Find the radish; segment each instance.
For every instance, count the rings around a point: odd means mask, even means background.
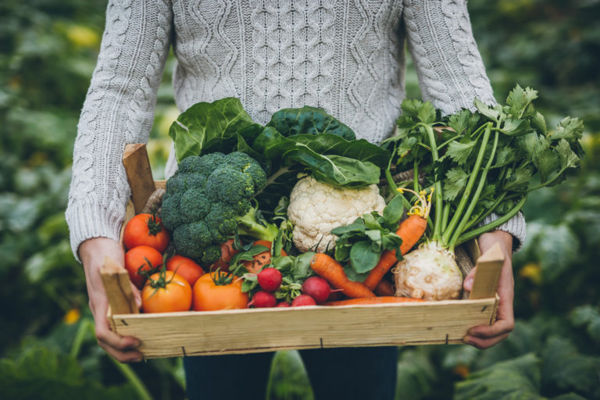
[[[292,301],[291,307],[301,306],[305,306],[316,305],[317,303],[310,295],[302,294],[298,296]]]
[[[289,307],[291,306],[290,303],[289,303],[285,301],[282,301],[280,302],[275,306],[279,308],[285,307]]]
[[[268,292],[273,292],[277,290],[280,286],[282,281],[282,275],[280,271],[274,268],[270,267],[264,269],[258,273],[258,283],[262,289]]]
[[[264,291],[258,291],[253,295],[252,299],[248,305],[257,308],[271,307],[275,307],[277,303],[275,296],[271,293]]]
[[[310,296],[315,300],[317,304],[321,304],[328,300],[331,292],[331,288],[328,282],[324,279],[320,277],[316,276],[312,276],[305,280],[303,284],[301,289],[302,293],[306,294]]]

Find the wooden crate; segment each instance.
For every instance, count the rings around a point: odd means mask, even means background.
[[[139,314],[133,299],[127,273],[123,267],[107,259],[103,271],[103,278],[110,304],[109,317],[113,332],[134,336],[141,340],[140,351],[148,358],[183,356],[251,353],[291,349],[439,344],[460,344],[468,329],[474,326],[494,323],[498,301],[496,289],[504,257],[498,246],[478,257],[475,245],[472,255],[477,259],[477,272],[469,299],[394,304],[339,306],[311,306],[296,308],[251,309],[204,312],[193,311],[158,314]],[[132,210],[139,212],[155,185],[151,177],[146,151],[144,145],[131,145],[125,150],[124,161],[132,189]]]

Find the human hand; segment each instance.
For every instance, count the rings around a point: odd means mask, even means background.
[[[100,346],[110,355],[121,362],[127,362],[142,361],[143,354],[135,349],[140,345],[139,340],[131,336],[123,337],[111,331],[107,316],[108,306],[108,299],[101,279],[100,270],[104,262],[105,257],[110,257],[118,263],[124,266],[124,253],[122,247],[117,241],[106,238],[95,238],[87,240],[80,245],[79,252],[84,268],[90,308],[94,317],[96,338]],[[132,288],[138,307],[141,303],[140,291],[132,284]]]
[[[472,345],[480,349],[488,348],[506,339],[514,327],[514,315],[513,311],[514,289],[514,281],[512,269],[512,235],[502,231],[493,231],[481,235],[478,240],[482,254],[498,242],[505,257],[498,285],[499,302],[497,311],[496,320],[491,326],[487,325],[482,325],[476,326],[470,329],[464,339],[465,343]],[[465,290],[471,291],[476,267],[466,277],[463,284]]]

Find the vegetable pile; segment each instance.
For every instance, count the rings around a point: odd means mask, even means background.
[[[579,143],[583,128],[581,121],[567,117],[549,131],[544,118],[533,106],[537,92],[517,86],[509,95],[505,105],[488,106],[476,100],[476,112],[465,110],[442,118],[431,104],[413,100],[404,101],[396,133],[379,146],[356,138],[352,130],[318,108],[282,109],[264,126],[254,122],[234,97],[207,103],[198,103],[180,115],[171,127],[179,171],[168,180],[159,216],[149,216],[148,233],[156,231],[160,220],[171,242],[151,252],[150,243],[140,242],[126,253],[132,281],[149,292],[144,301],[144,311],[174,311],[175,306],[157,308],[145,304],[154,301],[183,277],[190,287],[177,309],[211,310],[234,308],[366,304],[459,298],[462,288],[462,273],[455,260],[454,248],[506,222],[521,209],[530,191],[562,181],[568,169],[577,167],[582,153]]]

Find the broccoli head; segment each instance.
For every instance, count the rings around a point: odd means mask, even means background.
[[[164,225],[172,234],[174,247],[178,254],[192,258],[204,264],[211,264],[220,257],[220,244],[237,233],[255,238],[273,241],[277,233],[276,226],[263,221],[259,222],[256,217],[256,209],[252,207],[252,199],[266,184],[266,174],[258,162],[245,153],[237,152],[226,154],[216,152],[204,155],[187,157],[180,162],[177,172],[167,182],[166,191],[161,210],[161,217]]]

